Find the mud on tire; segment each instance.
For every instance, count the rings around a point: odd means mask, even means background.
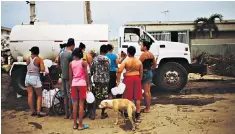
[[[12,85],[14,89],[14,92],[19,94],[22,95],[26,96],[27,94],[26,88],[25,85],[25,77],[27,72],[27,68],[23,66],[21,67],[19,67],[13,70],[12,73],[11,77],[12,79]]]

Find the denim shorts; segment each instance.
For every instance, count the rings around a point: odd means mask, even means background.
[[[141,83],[142,81],[142,84],[148,83],[152,83],[152,79],[153,75],[152,70],[147,70],[149,71],[143,71],[143,75],[142,79]]]
[[[41,88],[42,86],[42,84],[39,76],[34,76],[26,75],[25,82],[25,86],[32,86],[34,88]]]

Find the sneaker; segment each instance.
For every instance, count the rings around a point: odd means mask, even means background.
[[[137,124],[138,123],[142,122],[141,121],[140,117],[140,113],[136,113],[135,116]]]

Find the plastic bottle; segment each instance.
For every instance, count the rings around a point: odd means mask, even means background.
[[[11,56],[8,56],[8,65],[11,65]]]

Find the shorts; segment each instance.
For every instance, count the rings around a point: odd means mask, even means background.
[[[152,70],[147,70],[149,71],[143,71],[142,84],[148,83],[152,83],[152,81],[153,75]]]
[[[25,82],[25,86],[32,86],[34,88],[41,88],[42,86],[42,84],[39,76],[34,76],[26,75]]]
[[[111,94],[111,89],[115,87],[116,87],[116,77],[117,79],[116,75],[116,71],[110,71],[110,79],[109,86],[108,93]]]
[[[99,83],[95,82],[94,84],[96,85],[92,88],[92,91],[95,96],[98,100],[103,100],[108,98],[108,93],[109,83]]]
[[[74,86],[72,87],[71,88],[71,99],[73,100],[82,99],[86,99],[87,95],[87,91],[86,86]]]
[[[123,82],[126,86],[126,88],[123,95],[123,98],[130,100],[130,101],[135,100],[142,100],[143,96],[142,95],[142,89],[141,80],[139,75],[136,75],[132,76],[125,76]]]
[[[64,97],[67,96],[67,98],[70,98],[70,91],[69,80],[67,79],[62,79],[62,89]]]

